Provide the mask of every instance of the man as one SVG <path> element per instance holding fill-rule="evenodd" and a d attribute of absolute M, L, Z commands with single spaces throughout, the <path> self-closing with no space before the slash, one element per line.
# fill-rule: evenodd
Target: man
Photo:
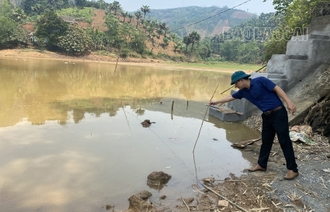
<path fill-rule="evenodd" d="M 285 158 L 288 171 L 284 177 L 287 180 L 291 180 L 299 175 L 295 159 L 293 147 L 289 135 L 289 128 L 287 111 L 282 102 L 281 99 L 286 103 L 288 111 L 293 114 L 296 112 L 296 108 L 283 90 L 270 80 L 264 77 L 259 77 L 252 79 L 248 78 L 251 76 L 242 71 L 236 71 L 231 78 L 231 85 L 235 84 L 239 91 L 233 94 L 216 101 L 211 101 L 209 105 L 216 105 L 214 104 L 225 103 L 237 99 L 245 98 L 258 107 L 262 112 L 262 143 L 259 156 L 258 163 L 257 165 L 249 169 L 250 172 L 261 171 L 266 171 L 268 160 L 273 143 L 274 138 L 276 133 Z"/>

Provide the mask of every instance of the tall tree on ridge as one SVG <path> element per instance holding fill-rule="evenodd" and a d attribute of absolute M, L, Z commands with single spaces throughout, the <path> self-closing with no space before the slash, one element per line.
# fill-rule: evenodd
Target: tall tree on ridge
<path fill-rule="evenodd" d="M 118 11 L 122 10 L 121 9 L 121 6 L 119 2 L 118 1 L 114 1 L 114 2 L 110 4 L 110 10 L 113 11 L 114 11 L 114 15 L 116 15 Z"/>
<path fill-rule="evenodd" d="M 150 7 L 145 5 L 143 5 L 140 9 L 143 13 L 144 14 L 143 19 L 145 19 L 146 14 L 149 13 L 150 13 Z"/>

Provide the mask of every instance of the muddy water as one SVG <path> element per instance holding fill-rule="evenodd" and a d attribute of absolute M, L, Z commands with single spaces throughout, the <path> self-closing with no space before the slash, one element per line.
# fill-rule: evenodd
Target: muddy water
<path fill-rule="evenodd" d="M 177 198 L 197 195 L 190 187 L 199 179 L 212 176 L 218 179 L 224 179 L 231 173 L 239 176 L 250 164 L 239 151 L 230 146 L 233 142 L 259 137 L 258 133 L 254 132 L 240 124 L 222 122 L 207 115 L 193 157 L 192 152 L 207 108 L 206 105 L 218 83 L 220 84 L 214 98 L 221 98 L 220 92 L 228 88 L 230 74 L 189 70 L 177 70 L 165 67 L 161 68 L 119 65 L 115 72 L 113 64 L 25 59 L 0 59 L 0 211 L 106 211 L 106 205 L 115 205 L 115 210 L 124 210 L 128 208 L 128 198 L 142 190 L 147 190 L 153 193 L 151 200 L 156 205 L 174 205 L 178 203 Z M 167 186 L 160 190 L 149 188 L 146 183 L 148 175 L 154 171 L 163 171 L 173 176 Z M 141 124 L 146 118 L 155 123 L 148 128 L 143 128 Z M 163 195 L 168 197 L 164 200 L 158 200 Z"/>

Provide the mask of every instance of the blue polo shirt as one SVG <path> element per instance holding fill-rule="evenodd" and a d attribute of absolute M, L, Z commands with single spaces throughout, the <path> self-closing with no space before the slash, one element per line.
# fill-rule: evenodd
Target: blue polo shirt
<path fill-rule="evenodd" d="M 256 106 L 263 112 L 271 110 L 279 106 L 283 105 L 282 101 L 281 100 L 278 96 L 273 90 L 275 88 L 276 84 L 267 78 L 263 77 L 256 77 L 258 78 L 250 79 L 250 89 L 245 88 L 241 89 L 232 95 L 233 98 L 238 99 L 245 98 L 255 105 Z"/>

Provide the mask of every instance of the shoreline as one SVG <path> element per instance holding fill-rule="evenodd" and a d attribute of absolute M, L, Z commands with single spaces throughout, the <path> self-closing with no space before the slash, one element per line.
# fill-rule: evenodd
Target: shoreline
<path fill-rule="evenodd" d="M 158 67 L 175 69 L 182 70 L 188 70 L 207 71 L 216 72 L 233 73 L 238 69 L 219 68 L 211 67 L 189 67 L 181 64 L 190 64 L 185 62 L 179 62 L 167 61 L 159 59 L 145 58 L 147 59 L 139 58 L 120 58 L 117 63 L 117 58 L 109 56 L 98 55 L 92 52 L 90 55 L 79 57 L 68 56 L 59 54 L 54 52 L 46 51 L 40 52 L 39 50 L 31 49 L 5 49 L 0 51 L 0 58 L 10 58 L 23 59 L 27 58 L 32 59 L 42 59 L 47 60 L 47 59 L 67 61 L 84 62 L 97 63 L 114 64 L 132 66 L 139 66 Z M 254 71 L 248 70 L 243 70 L 248 73 L 252 73 Z M 196 63 L 196 66 L 200 66 L 200 63 Z"/>

